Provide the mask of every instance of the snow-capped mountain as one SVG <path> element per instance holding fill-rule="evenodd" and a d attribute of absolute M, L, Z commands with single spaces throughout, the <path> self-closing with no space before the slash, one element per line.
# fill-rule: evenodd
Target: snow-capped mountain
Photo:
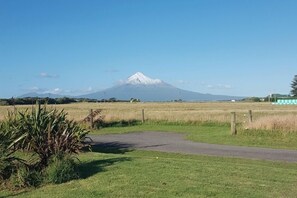
<path fill-rule="evenodd" d="M 143 85 L 151 85 L 162 84 L 163 82 L 159 79 L 152 79 L 146 76 L 142 73 L 140 72 L 138 72 L 128 78 L 125 83 L 127 84 L 138 85 L 142 84 Z"/>
<path fill-rule="evenodd" d="M 146 76 L 142 72 L 138 72 L 131 76 L 125 81 L 120 85 L 109 88 L 102 91 L 80 96 L 78 96 L 79 98 L 102 99 L 117 98 L 115 99 L 128 100 L 134 98 L 140 99 L 142 101 L 171 101 L 175 100 L 192 101 L 208 101 L 231 100 L 235 100 L 242 99 L 242 97 L 231 96 L 217 95 L 205 94 L 184 90 L 175 87 L 159 79 L 153 79 Z"/>

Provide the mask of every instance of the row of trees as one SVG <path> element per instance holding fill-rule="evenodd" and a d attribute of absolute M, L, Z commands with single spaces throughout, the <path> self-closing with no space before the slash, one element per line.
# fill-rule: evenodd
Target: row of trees
<path fill-rule="evenodd" d="M 123 100 L 119 100 L 115 98 L 104 99 L 98 100 L 94 99 L 78 98 L 70 98 L 66 97 L 60 98 L 45 98 L 31 97 L 28 97 L 24 98 L 14 98 L 4 99 L 0 99 L 0 105 L 27 105 L 36 104 L 36 102 L 39 102 L 41 104 L 66 104 L 80 102 L 131 102 L 132 99 L 133 102 L 141 102 L 139 101 L 141 100 L 132 98 L 131 100 Z"/>
<path fill-rule="evenodd" d="M 0 99 L 0 105 L 25 105 L 36 104 L 37 100 L 39 104 L 67 104 L 77 102 L 77 100 L 75 99 L 66 97 L 62 98 L 45 98 L 31 97 L 27 97 L 25 98 L 14 98 L 4 99 Z"/>

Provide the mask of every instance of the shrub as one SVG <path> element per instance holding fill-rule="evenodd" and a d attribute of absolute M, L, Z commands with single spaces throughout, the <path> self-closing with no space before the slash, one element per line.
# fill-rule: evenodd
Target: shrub
<path fill-rule="evenodd" d="M 5 180 L 9 178 L 13 172 L 15 172 L 16 168 L 19 164 L 23 162 L 22 160 L 14 156 L 14 153 L 16 149 L 11 145 L 18 136 L 15 132 L 14 125 L 18 121 L 14 118 L 13 118 L 12 114 L 9 113 L 5 121 L 1 122 L 0 125 L 0 176 L 0 180 Z"/>
<path fill-rule="evenodd" d="M 18 163 L 20 162 L 20 159 L 19 159 L 10 155 L 12 154 L 10 153 L 5 149 L 0 148 L 0 180 L 3 180 L 1 181 L 8 179 L 11 175 L 17 168 L 16 168 Z"/>
<path fill-rule="evenodd" d="M 48 111 L 46 108 L 46 106 L 42 107 L 38 103 L 37 107 L 30 112 L 29 113 L 27 109 L 24 113 L 20 112 L 19 113 L 18 123 L 13 127 L 16 128 L 17 134 L 21 134 L 20 137 L 15 140 L 14 143 L 18 148 L 26 149 L 32 151 L 39 156 L 39 164 L 40 168 L 46 167 L 48 165 L 48 161 L 51 156 L 60 153 L 77 153 L 86 145 L 84 141 L 86 136 L 90 132 L 82 128 L 75 122 L 66 118 L 67 114 L 63 110 L 61 111 L 56 110 L 56 109 Z"/>
<path fill-rule="evenodd" d="M 58 155 L 60 154 L 53 156 L 49 163 L 49 164 L 45 171 L 47 180 L 47 182 L 51 183 L 58 184 L 79 178 L 78 170 L 74 158 L 69 155 Z"/>
<path fill-rule="evenodd" d="M 35 187 L 41 184 L 42 182 L 42 177 L 43 179 L 41 172 L 35 171 L 37 170 L 32 169 L 28 166 L 23 165 L 19 167 L 18 167 L 17 171 L 13 174 L 12 175 L 10 179 L 10 183 L 12 184 L 14 188 L 21 188 L 34 186 Z"/>

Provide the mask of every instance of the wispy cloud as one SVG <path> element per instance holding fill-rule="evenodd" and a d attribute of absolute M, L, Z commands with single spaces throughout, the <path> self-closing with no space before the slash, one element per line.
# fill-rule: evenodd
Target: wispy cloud
<path fill-rule="evenodd" d="M 47 89 L 38 87 L 36 86 L 32 86 L 34 87 L 30 87 L 23 90 L 30 92 L 35 92 L 41 94 L 59 94 L 64 93 L 64 90 L 60 88 Z"/>
<path fill-rule="evenodd" d="M 94 89 L 90 86 L 90 87 L 80 89 L 76 89 L 72 90 L 68 89 L 64 90 L 59 88 L 52 89 L 47 91 L 47 93 L 57 94 L 64 95 L 70 95 L 74 96 L 87 94 L 97 91 Z"/>
<path fill-rule="evenodd" d="M 40 77 L 45 78 L 58 78 L 59 76 L 60 75 L 45 73 L 47 72 L 41 72 L 39 75 Z"/>
<path fill-rule="evenodd" d="M 94 92 L 98 90 L 94 89 L 90 86 L 85 88 L 72 90 L 68 89 L 58 88 L 60 87 L 52 88 L 41 88 L 37 86 L 32 86 L 34 87 L 30 87 L 25 89 L 22 89 L 27 92 L 32 92 L 40 94 L 50 94 L 67 95 L 72 96 L 88 94 Z"/>
<path fill-rule="evenodd" d="M 89 87 L 85 90 L 88 92 L 92 92 L 93 90 L 93 88 L 91 87 Z"/>
<path fill-rule="evenodd" d="M 63 93 L 63 90 L 60 88 L 55 88 L 53 89 L 48 91 L 48 93 L 55 94 L 59 94 Z"/>
<path fill-rule="evenodd" d="M 232 86 L 230 85 L 222 84 L 210 85 L 212 84 L 208 84 L 205 86 L 209 89 L 214 89 L 221 90 L 232 89 Z"/>
<path fill-rule="evenodd" d="M 40 88 L 35 86 L 33 87 L 31 87 L 27 89 L 28 91 L 32 92 L 36 92 L 40 91 Z"/>
<path fill-rule="evenodd" d="M 95 91 L 91 86 L 90 87 L 79 89 L 73 90 L 69 90 L 68 89 L 69 93 L 76 95 L 81 95 L 91 93 Z"/>
<path fill-rule="evenodd" d="M 27 92 L 33 92 L 40 93 L 46 91 L 45 89 L 35 86 L 27 88 L 23 88 L 21 89 Z"/>
<path fill-rule="evenodd" d="M 189 84 L 189 82 L 185 80 L 178 80 L 177 82 L 180 84 Z"/>

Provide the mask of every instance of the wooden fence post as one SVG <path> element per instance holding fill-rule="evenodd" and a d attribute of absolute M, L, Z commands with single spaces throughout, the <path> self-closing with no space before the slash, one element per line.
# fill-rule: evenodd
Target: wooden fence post
<path fill-rule="evenodd" d="M 90 109 L 89 116 L 90 114 L 90 128 L 93 129 L 94 125 L 93 111 L 93 109 Z"/>
<path fill-rule="evenodd" d="M 231 112 L 231 133 L 232 135 L 236 135 L 237 134 L 236 123 L 236 113 L 235 112 Z"/>
<path fill-rule="evenodd" d="M 146 122 L 145 121 L 144 113 L 144 109 L 142 109 L 142 123 Z"/>
<path fill-rule="evenodd" d="M 252 110 L 249 110 L 248 114 L 249 118 L 249 123 L 252 123 L 253 121 L 252 114 Z"/>

